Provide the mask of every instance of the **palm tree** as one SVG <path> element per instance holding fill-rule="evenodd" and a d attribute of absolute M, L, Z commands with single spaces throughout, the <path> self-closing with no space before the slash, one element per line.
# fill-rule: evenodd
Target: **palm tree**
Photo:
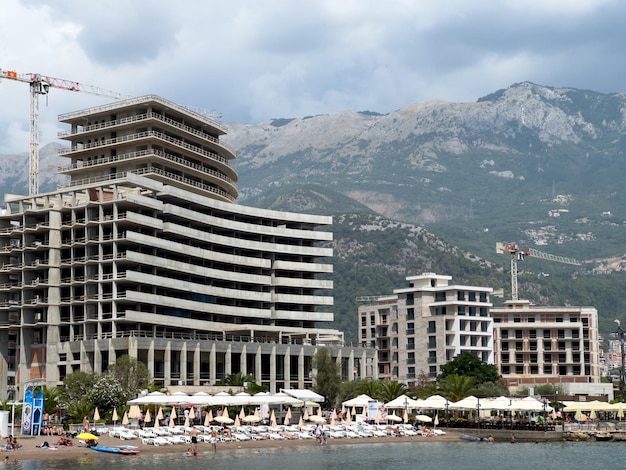
<path fill-rule="evenodd" d="M 360 383 L 357 390 L 358 394 L 365 394 L 373 398 L 378 399 L 382 382 L 381 381 L 365 380 Z"/>
<path fill-rule="evenodd" d="M 454 402 L 458 401 L 475 393 L 477 385 L 477 381 L 475 378 L 468 376 L 462 376 L 455 374 L 447 376 L 443 379 L 440 380 L 437 386 L 438 392 L 443 396 Z"/>
<path fill-rule="evenodd" d="M 398 397 L 408 392 L 408 388 L 405 384 L 395 381 L 391 381 L 387 382 L 381 382 L 379 389 L 379 396 L 376 398 L 385 403 L 389 402 Z"/>

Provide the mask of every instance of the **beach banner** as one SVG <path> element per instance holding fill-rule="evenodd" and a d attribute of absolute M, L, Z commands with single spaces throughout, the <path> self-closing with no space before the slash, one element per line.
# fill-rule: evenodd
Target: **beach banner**
<path fill-rule="evenodd" d="M 367 418 L 370 420 L 374 420 L 378 414 L 379 411 L 378 406 L 378 401 L 376 400 L 368 400 L 367 409 Z"/>
<path fill-rule="evenodd" d="M 22 435 L 31 435 L 32 427 L 32 419 L 33 405 L 34 399 L 32 389 L 25 390 L 22 417 Z"/>
<path fill-rule="evenodd" d="M 44 396 L 43 391 L 40 389 L 35 392 L 33 403 L 32 428 L 32 435 L 39 435 L 40 433 L 41 422 L 44 411 Z"/>

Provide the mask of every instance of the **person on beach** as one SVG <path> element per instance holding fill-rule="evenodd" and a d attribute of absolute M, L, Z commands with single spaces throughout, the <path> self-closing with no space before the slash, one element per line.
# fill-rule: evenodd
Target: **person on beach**
<path fill-rule="evenodd" d="M 192 446 L 191 447 L 194 454 L 194 456 L 197 452 L 197 441 L 198 431 L 195 427 L 193 428 L 192 428 L 190 432 L 191 442 Z"/>
<path fill-rule="evenodd" d="M 491 435 L 489 435 L 487 439 L 487 442 L 490 443 L 494 443 L 495 441 L 493 436 Z"/>
<path fill-rule="evenodd" d="M 213 451 L 216 452 L 217 448 L 217 442 L 218 438 L 217 431 L 213 426 L 211 429 L 211 433 L 210 442 L 212 446 Z"/>
<path fill-rule="evenodd" d="M 514 434 L 512 434 L 511 437 L 511 443 L 515 443 L 516 442 L 516 438 Z"/>
<path fill-rule="evenodd" d="M 89 419 L 86 415 L 83 420 L 83 428 L 85 432 L 89 432 L 90 430 L 90 424 Z"/>

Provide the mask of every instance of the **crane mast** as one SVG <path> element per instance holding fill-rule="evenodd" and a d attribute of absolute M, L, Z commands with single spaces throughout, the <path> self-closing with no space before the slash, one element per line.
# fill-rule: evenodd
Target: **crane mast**
<path fill-rule="evenodd" d="M 526 256 L 530 256 L 560 263 L 575 265 L 582 265 L 579 261 L 575 259 L 556 255 L 548 254 L 532 248 L 526 247 L 521 247 L 513 243 L 502 243 L 498 242 L 496 245 L 496 252 L 500 254 L 504 253 L 505 251 L 510 253 L 511 290 L 511 298 L 514 302 L 518 300 L 518 272 L 517 263 L 524 260 Z"/>
<path fill-rule="evenodd" d="M 31 73 L 25 74 L 21 74 L 11 70 L 4 70 L 0 69 L 0 79 L 4 78 L 30 84 L 30 135 L 29 158 L 29 195 L 36 195 L 39 191 L 39 96 L 48 94 L 51 87 L 75 92 L 79 92 L 112 98 L 117 100 L 127 98 L 127 96 L 111 91 L 74 81 L 35 74 Z"/>

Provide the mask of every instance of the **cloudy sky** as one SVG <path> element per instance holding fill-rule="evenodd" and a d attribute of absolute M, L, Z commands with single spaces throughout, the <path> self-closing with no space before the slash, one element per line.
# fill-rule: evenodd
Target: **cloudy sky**
<path fill-rule="evenodd" d="M 542 85 L 583 88 L 604 92 L 626 92 L 626 62 L 624 58 L 626 2 L 617 0 L 239 0 L 0 0 L 0 68 L 73 80 L 130 95 L 157 94 L 179 103 L 221 113 L 223 122 L 257 123 L 276 117 L 299 117 L 347 110 L 389 112 L 413 103 L 437 99 L 448 101 L 471 101 L 517 82 L 529 80 Z M 0 153 L 28 151 L 29 136 L 29 93 L 27 84 L 6 80 L 0 82 Z M 40 101 L 41 144 L 52 142 L 61 126 L 56 122 L 57 114 L 105 103 L 105 98 L 55 89 Z"/>

